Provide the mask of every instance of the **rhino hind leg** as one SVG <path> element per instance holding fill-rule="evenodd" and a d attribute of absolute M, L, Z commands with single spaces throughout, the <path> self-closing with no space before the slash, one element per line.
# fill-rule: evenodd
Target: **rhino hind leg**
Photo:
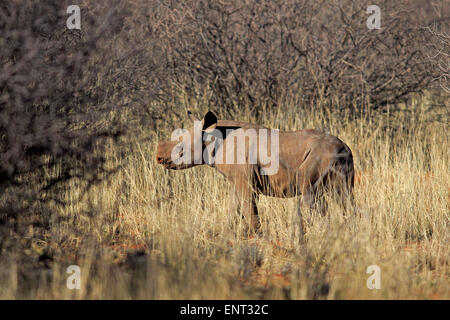
<path fill-rule="evenodd" d="M 348 211 L 353 205 L 354 198 L 353 197 L 354 175 L 353 161 L 352 158 L 340 158 L 333 164 L 321 182 L 320 187 L 322 193 L 326 193 L 344 209 L 344 212 Z"/>
<path fill-rule="evenodd" d="M 304 243 L 305 239 L 306 231 L 306 220 L 302 210 L 302 205 L 304 205 L 309 208 L 310 211 L 314 206 L 314 196 L 311 192 L 307 191 L 304 191 L 300 197 L 298 202 L 297 209 L 298 228 L 299 232 L 299 240 L 300 244 Z"/>

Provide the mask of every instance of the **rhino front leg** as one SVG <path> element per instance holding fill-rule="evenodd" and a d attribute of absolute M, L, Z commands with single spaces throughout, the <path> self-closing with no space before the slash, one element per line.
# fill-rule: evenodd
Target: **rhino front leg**
<path fill-rule="evenodd" d="M 234 198 L 233 200 L 237 205 L 238 210 L 243 217 L 245 221 L 247 228 L 247 233 L 250 234 L 254 232 L 260 233 L 261 229 L 260 219 L 257 208 L 256 201 L 257 196 L 251 188 L 247 187 L 242 187 L 236 186 Z"/>
<path fill-rule="evenodd" d="M 302 202 L 300 198 L 298 202 L 297 212 L 298 220 L 299 238 L 299 242 L 300 244 L 304 243 L 305 229 L 303 217 L 301 208 Z M 294 233 L 295 235 L 295 231 L 294 229 Z"/>

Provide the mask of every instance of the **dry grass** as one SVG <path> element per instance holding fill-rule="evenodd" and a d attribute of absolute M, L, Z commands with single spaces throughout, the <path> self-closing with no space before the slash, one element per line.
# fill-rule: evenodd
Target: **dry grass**
<path fill-rule="evenodd" d="M 296 200 L 261 197 L 259 204 L 264 234 L 262 238 L 241 238 L 240 227 L 228 212 L 229 185 L 220 174 L 205 166 L 183 171 L 166 171 L 153 160 L 157 137 L 146 143 L 133 143 L 133 150 L 124 158 L 109 158 L 123 168 L 112 180 L 92 189 L 83 202 L 55 209 L 54 216 L 67 218 L 51 224 L 48 237 L 40 241 L 31 240 L 30 252 L 20 253 L 26 255 L 50 255 L 47 265 L 37 271 L 34 277 L 24 277 L 18 270 L 22 267 L 12 260 L 0 277 L 0 298 L 91 299 L 107 298 L 194 299 L 450 299 L 449 266 L 449 190 L 448 118 L 445 109 L 440 122 L 432 121 L 427 102 L 413 99 L 401 113 L 368 114 L 367 118 L 351 119 L 343 115 L 298 111 L 290 105 L 275 116 L 267 116 L 263 124 L 284 129 L 312 127 L 328 131 L 340 137 L 349 144 L 355 155 L 357 175 L 355 193 L 357 206 L 368 214 L 361 216 L 343 216 L 340 209 L 332 206 L 328 217 L 312 214 L 308 216 L 306 244 L 299 246 L 295 220 Z M 65 285 L 67 275 L 64 270 L 70 263 L 81 266 L 82 290 L 68 290 Z M 366 267 L 376 264 L 381 268 L 381 290 L 369 290 L 366 286 Z M 165 134 L 176 128 L 164 123 Z M 76 192 L 67 194 L 67 200 L 75 199 Z M 89 214 L 82 214 L 84 209 L 90 209 Z"/>

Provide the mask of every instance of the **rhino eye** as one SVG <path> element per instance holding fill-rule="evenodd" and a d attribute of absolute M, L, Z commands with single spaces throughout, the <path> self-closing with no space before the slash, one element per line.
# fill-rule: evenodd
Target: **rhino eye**
<path fill-rule="evenodd" d="M 175 148 L 175 152 L 179 153 L 180 156 L 183 156 L 184 152 L 184 150 L 183 146 L 176 146 Z"/>

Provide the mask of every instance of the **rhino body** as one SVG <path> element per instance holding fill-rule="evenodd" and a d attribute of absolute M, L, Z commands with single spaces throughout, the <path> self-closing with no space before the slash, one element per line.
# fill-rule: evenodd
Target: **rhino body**
<path fill-rule="evenodd" d="M 208 154 L 205 135 L 212 130 L 222 133 L 219 138 L 210 139 L 220 143 L 219 147 L 215 147 L 209 156 L 213 157 L 219 154 L 226 158 L 227 150 L 227 139 L 234 138 L 232 132 L 245 132 L 252 128 L 259 138 L 259 132 L 269 132 L 266 145 L 253 146 L 249 138 L 245 137 L 244 157 L 248 161 L 251 154 L 250 150 L 256 150 L 260 152 L 262 148 L 268 148 L 273 143 L 277 143 L 278 160 L 276 173 L 264 174 L 264 169 L 273 164 L 261 163 L 261 161 L 230 162 L 218 161 L 208 164 L 216 169 L 231 182 L 234 187 L 234 192 L 232 196 L 232 210 L 240 211 L 248 226 L 248 231 L 258 231 L 261 227 L 256 203 L 259 195 L 284 198 L 301 195 L 301 201 L 312 207 L 320 200 L 325 192 L 332 192 L 343 203 L 352 196 L 354 181 L 354 169 L 352 153 L 349 147 L 337 137 L 315 130 L 283 131 L 277 131 L 277 142 L 273 133 L 260 125 L 228 120 L 218 120 L 212 112 L 207 112 L 201 123 L 203 135 L 196 138 L 192 128 L 186 131 L 186 139 L 191 139 L 191 149 L 196 139 L 201 139 L 202 153 Z M 161 141 L 158 145 L 156 158 L 158 163 L 162 164 L 168 169 L 183 169 L 198 165 L 205 164 L 205 160 L 191 159 L 190 163 L 176 164 L 172 161 L 174 148 L 181 143 L 177 141 Z M 231 144 L 235 156 L 237 157 L 236 144 Z M 298 212 L 302 224 L 301 210 L 299 203 Z M 193 116 L 189 113 L 192 120 L 197 121 Z M 270 154 L 273 150 L 263 150 Z M 195 151 L 191 150 L 192 158 Z"/>

